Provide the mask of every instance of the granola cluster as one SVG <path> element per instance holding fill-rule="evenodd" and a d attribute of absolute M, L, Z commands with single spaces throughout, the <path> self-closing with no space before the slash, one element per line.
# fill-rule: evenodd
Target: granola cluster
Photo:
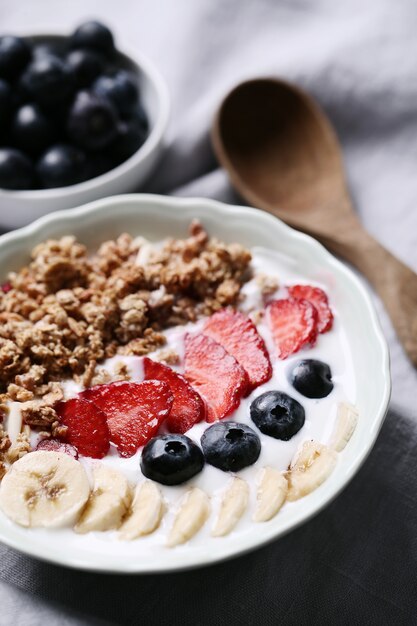
<path fill-rule="evenodd" d="M 90 255 L 85 247 L 71 235 L 40 244 L 33 250 L 30 263 L 18 272 L 10 274 L 0 293 L 0 391 L 3 395 L 0 400 L 12 399 L 24 403 L 23 415 L 25 423 L 54 432 L 59 426 L 53 406 L 63 397 L 59 381 L 66 378 L 80 379 L 85 386 L 105 381 L 106 373 L 95 369 L 98 363 L 117 354 L 142 355 L 159 348 L 164 351 L 165 338 L 161 331 L 171 326 L 197 320 L 200 315 L 208 315 L 222 307 L 238 303 L 241 286 L 249 276 L 250 253 L 239 244 L 225 244 L 209 237 L 199 223 L 191 224 L 189 237 L 183 240 L 169 239 L 160 247 L 150 245 L 146 240 L 123 234 L 115 240 L 104 242 L 94 255 Z M 127 374 L 120 371 L 120 380 Z"/>

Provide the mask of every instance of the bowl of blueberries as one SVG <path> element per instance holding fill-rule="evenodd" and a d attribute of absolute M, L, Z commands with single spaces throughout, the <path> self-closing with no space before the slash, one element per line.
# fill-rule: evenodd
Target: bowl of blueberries
<path fill-rule="evenodd" d="M 70 36 L 42 35 L 23 37 L 7 35 L 0 38 L 0 227 L 4 229 L 19 227 L 51 211 L 77 206 L 98 198 L 136 190 L 151 172 L 161 154 L 169 113 L 169 96 L 163 79 L 147 59 L 125 55 L 116 49 L 112 32 L 103 24 L 96 21 L 82 23 Z"/>

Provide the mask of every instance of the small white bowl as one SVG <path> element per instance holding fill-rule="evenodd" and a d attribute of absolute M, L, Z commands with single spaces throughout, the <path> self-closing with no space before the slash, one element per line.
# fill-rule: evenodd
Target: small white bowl
<path fill-rule="evenodd" d="M 163 79 L 150 61 L 136 53 L 128 56 L 119 52 L 119 58 L 123 67 L 130 70 L 137 78 L 143 105 L 148 117 L 150 130 L 144 143 L 135 154 L 118 166 L 99 176 L 78 184 L 53 189 L 16 191 L 0 189 L 0 228 L 6 230 L 20 227 L 50 212 L 77 206 L 103 197 L 137 190 L 151 172 L 161 154 L 163 147 L 163 140 L 168 121 L 170 106 L 168 90 Z M 61 44 L 68 38 L 61 35 L 38 35 L 25 38 L 32 42 L 42 44 Z"/>
<path fill-rule="evenodd" d="M 188 545 L 156 552 L 152 559 L 140 559 L 130 545 L 111 550 L 105 542 L 93 548 L 87 539 L 81 543 L 76 535 L 64 543 L 59 534 L 21 528 L 0 513 L 0 541 L 32 556 L 66 566 L 91 570 L 126 573 L 144 573 L 170 571 L 205 565 L 249 551 L 281 536 L 307 520 L 325 506 L 343 489 L 356 473 L 373 447 L 387 411 L 391 388 L 388 348 L 368 292 L 360 280 L 315 240 L 288 227 L 281 221 L 262 211 L 238 206 L 231 206 L 206 199 L 186 199 L 147 195 L 126 195 L 99 200 L 81 208 L 51 214 L 24 228 L 0 237 L 0 266 L 3 275 L 27 263 L 31 249 L 46 238 L 72 234 L 93 248 L 106 239 L 127 232 L 156 240 L 169 236 L 183 237 L 191 220 L 198 217 L 210 234 L 229 242 L 239 242 L 248 247 L 261 246 L 280 252 L 295 272 L 326 285 L 350 345 L 357 386 L 356 402 L 360 416 L 354 435 L 339 457 L 336 468 L 324 484 L 304 498 L 286 507 L 270 522 L 255 525 L 244 534 L 234 533 L 215 542 Z"/>

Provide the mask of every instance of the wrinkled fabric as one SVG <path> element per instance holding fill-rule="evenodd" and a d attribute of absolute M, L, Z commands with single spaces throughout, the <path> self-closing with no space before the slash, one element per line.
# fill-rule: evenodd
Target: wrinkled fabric
<path fill-rule="evenodd" d="M 53 4 L 48 0 L 0 1 L 1 32 L 37 32 L 69 31 L 85 18 L 98 17 L 113 27 L 120 48 L 140 51 L 152 59 L 166 79 L 173 102 L 165 154 L 144 191 L 185 196 L 205 196 L 236 203 L 240 202 L 214 157 L 209 140 L 210 122 L 223 96 L 238 82 L 253 76 L 278 75 L 297 82 L 315 96 L 330 117 L 341 140 L 350 188 L 358 213 L 367 229 L 395 254 L 417 271 L 417 39 L 415 35 L 417 8 L 416 0 L 338 0 L 117 0 L 80 0 Z M 242 624 L 279 625 L 344 624 L 408 625 L 417 623 L 417 500 L 416 489 L 417 443 L 416 374 L 404 354 L 380 302 L 375 300 L 391 350 L 393 383 L 392 407 L 375 447 L 362 469 L 338 498 L 311 521 L 272 544 L 243 557 L 203 569 L 176 574 L 138 577 L 103 575 L 68 570 L 38 562 L 0 545 L 0 625 L 156 624 L 183 625 Z"/>

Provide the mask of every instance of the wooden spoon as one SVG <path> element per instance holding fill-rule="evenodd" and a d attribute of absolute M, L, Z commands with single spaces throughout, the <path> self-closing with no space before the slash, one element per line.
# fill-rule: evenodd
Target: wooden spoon
<path fill-rule="evenodd" d="M 248 202 L 277 216 L 290 225 L 313 236 L 335 253 L 341 256 L 359 269 L 373 285 L 386 306 L 398 335 L 413 364 L 417 367 L 417 274 L 395 257 L 365 231 L 354 212 L 344 176 L 340 147 L 332 126 L 316 103 L 302 90 L 284 81 L 275 79 L 255 79 L 239 85 L 225 98 L 214 121 L 212 137 L 215 152 L 220 162 L 227 171 L 235 188 Z"/>

